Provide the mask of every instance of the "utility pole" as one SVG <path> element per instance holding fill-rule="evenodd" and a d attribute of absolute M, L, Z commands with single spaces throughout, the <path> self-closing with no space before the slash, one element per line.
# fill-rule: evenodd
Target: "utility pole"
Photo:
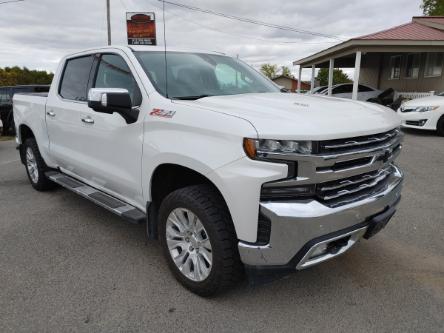
<path fill-rule="evenodd" d="M 106 0 L 107 12 L 107 27 L 108 41 L 108 45 L 111 45 L 111 31 L 110 14 L 110 0 Z"/>

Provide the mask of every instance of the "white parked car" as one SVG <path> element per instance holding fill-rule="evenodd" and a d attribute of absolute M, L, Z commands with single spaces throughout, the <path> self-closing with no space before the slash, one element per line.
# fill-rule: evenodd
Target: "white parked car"
<path fill-rule="evenodd" d="M 210 52 L 171 50 L 165 54 L 160 47 L 105 47 L 72 54 L 62 59 L 47 95 L 15 94 L 13 104 L 19 150 L 31 184 L 37 191 L 49 190 L 57 183 L 131 222 L 146 223 L 148 238 L 159 239 L 167 262 L 178 281 L 196 293 L 206 296 L 223 290 L 246 273 L 249 278 L 304 269 L 335 257 L 347 251 L 362 238 L 367 239 L 382 229 L 393 215 L 400 199 L 403 175 L 394 162 L 401 149 L 400 119 L 396 113 L 378 105 L 314 96 L 281 93 L 274 83 L 238 59 Z"/>
<path fill-rule="evenodd" d="M 398 114 L 402 117 L 402 126 L 408 128 L 413 128 L 436 131 L 440 136 L 444 136 L 444 93 L 439 95 L 415 99 L 404 103 L 398 110 Z"/>
<path fill-rule="evenodd" d="M 343 84 L 337 84 L 332 87 L 332 96 L 334 97 L 345 98 L 352 99 L 353 85 L 352 83 L 345 83 Z M 371 98 L 377 97 L 381 92 L 381 91 L 368 86 L 367 85 L 359 84 L 358 87 L 358 100 L 362 101 L 366 101 Z M 325 88 L 313 93 L 317 94 L 328 95 L 328 87 L 323 87 Z"/>

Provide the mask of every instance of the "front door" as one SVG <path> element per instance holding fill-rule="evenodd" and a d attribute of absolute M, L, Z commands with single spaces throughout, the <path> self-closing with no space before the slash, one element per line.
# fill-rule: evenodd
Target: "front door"
<path fill-rule="evenodd" d="M 68 128 L 70 143 L 64 145 L 71 147 L 67 151 L 70 155 L 62 154 L 59 163 L 66 173 L 70 173 L 91 185 L 140 208 L 145 208 L 142 197 L 141 174 L 141 167 L 143 124 L 143 115 L 141 114 L 137 122 L 129 124 L 117 113 L 109 114 L 95 112 L 84 103 L 72 110 L 70 116 L 63 117 L 68 120 L 64 125 Z M 127 62 L 120 54 L 104 54 L 96 58 L 97 64 L 93 66 L 89 81 L 89 87 L 106 88 L 123 88 L 128 90 L 131 96 L 134 107 L 140 107 L 142 103 L 142 98 L 138 83 L 135 79 Z"/>

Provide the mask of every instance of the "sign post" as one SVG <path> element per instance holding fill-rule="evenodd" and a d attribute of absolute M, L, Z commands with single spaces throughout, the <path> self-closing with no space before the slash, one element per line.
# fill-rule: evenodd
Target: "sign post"
<path fill-rule="evenodd" d="M 141 13 L 129 12 L 126 13 L 127 27 L 127 31 L 128 45 L 156 45 L 157 43 L 156 38 L 155 13 Z"/>

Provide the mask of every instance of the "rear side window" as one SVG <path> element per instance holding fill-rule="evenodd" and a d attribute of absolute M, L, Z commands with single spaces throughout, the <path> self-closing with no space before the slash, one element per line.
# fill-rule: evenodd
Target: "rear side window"
<path fill-rule="evenodd" d="M 333 89 L 333 94 L 347 93 L 351 93 L 353 89 L 353 86 L 349 84 L 343 84 Z"/>
<path fill-rule="evenodd" d="M 113 54 L 104 54 L 101 58 L 94 86 L 96 88 L 119 88 L 128 90 L 133 106 L 140 106 L 142 102 L 142 96 L 138 86 L 126 62 L 121 56 Z"/>
<path fill-rule="evenodd" d="M 0 106 L 3 105 L 7 105 L 11 104 L 11 100 L 8 89 L 0 89 Z"/>
<path fill-rule="evenodd" d="M 93 55 L 72 59 L 67 61 L 63 75 L 62 81 L 60 87 L 60 94 L 63 98 L 72 100 L 81 101 L 87 101 L 87 93 L 88 81 L 93 61 Z"/>
<path fill-rule="evenodd" d="M 369 87 L 363 85 L 359 85 L 359 92 L 369 92 L 373 91 L 373 89 Z"/>

